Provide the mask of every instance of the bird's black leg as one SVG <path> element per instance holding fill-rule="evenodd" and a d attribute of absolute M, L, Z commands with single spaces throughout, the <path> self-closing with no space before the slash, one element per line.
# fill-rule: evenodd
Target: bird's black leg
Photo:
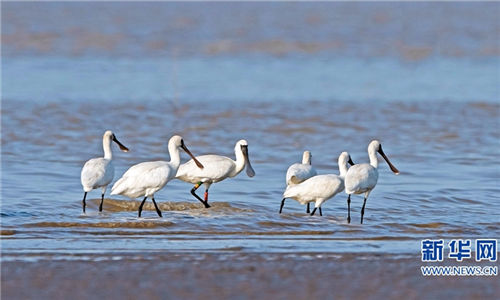
<path fill-rule="evenodd" d="M 102 212 L 103 206 L 104 194 L 103 192 L 101 199 L 100 205 L 99 208 L 99 212 Z"/>
<path fill-rule="evenodd" d="M 349 194 L 347 199 L 348 209 L 348 214 L 347 221 L 349 224 L 351 220 L 350 213 L 350 202 L 351 204 L 350 194 Z"/>
<path fill-rule="evenodd" d="M 317 207 L 315 207 L 312 211 L 310 215 L 313 216 L 315 213 L 317 209 Z"/>
<path fill-rule="evenodd" d="M 152 200 L 155 207 L 156 211 L 160 218 L 161 216 L 162 218 L 162 214 L 156 202 L 155 201 L 154 197 L 152 197 Z"/>
<path fill-rule="evenodd" d="M 87 192 L 84 192 L 84 196 L 82 202 L 83 213 L 85 214 L 86 210 L 86 200 Z"/>
<path fill-rule="evenodd" d="M 141 213 L 142 213 L 143 206 L 147 198 L 146 196 L 141 203 L 138 210 L 138 217 L 141 217 Z"/>
<path fill-rule="evenodd" d="M 365 207 L 367 198 L 365 196 L 364 201 L 361 212 L 361 222 L 359 223 L 363 224 L 363 219 Z"/>
<path fill-rule="evenodd" d="M 287 198 L 283 198 L 281 202 L 279 213 L 280 215 L 282 213 L 282 209 L 285 203 L 285 199 Z"/>
<path fill-rule="evenodd" d="M 310 204 L 308 201 L 307 206 L 306 213 L 310 213 Z"/>
<path fill-rule="evenodd" d="M 322 216 L 322 210 L 320 206 L 319 209 L 320 216 Z"/>
<path fill-rule="evenodd" d="M 194 192 L 201 186 L 202 182 L 198 182 L 191 190 L 191 194 L 197 199 L 204 204 L 205 208 L 209 208 L 211 206 L 206 202 L 204 201 Z"/>

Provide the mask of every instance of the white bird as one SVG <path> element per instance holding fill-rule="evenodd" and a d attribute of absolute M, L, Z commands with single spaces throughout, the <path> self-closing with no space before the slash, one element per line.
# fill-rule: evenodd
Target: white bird
<path fill-rule="evenodd" d="M 286 176 L 286 185 L 294 185 L 300 183 L 318 174 L 316 171 L 311 165 L 311 160 L 312 156 L 310 151 L 304 151 L 303 156 L 302 163 L 296 163 L 290 166 L 287 171 Z"/>
<path fill-rule="evenodd" d="M 179 148 L 182 148 L 187 154 L 193 158 L 198 168 L 203 168 L 202 164 L 196 160 L 192 154 L 185 145 L 181 136 L 176 135 L 171 137 L 168 143 L 168 150 L 171 159 L 170 162 L 164 161 L 153 161 L 145 162 L 134 165 L 128 169 L 120 179 L 113 185 L 111 195 L 121 194 L 130 198 L 135 198 L 145 196 L 139 207 L 138 216 L 141 217 L 142 208 L 147 198 L 151 197 L 157 213 L 162 218 L 161 212 L 156 203 L 154 198 L 154 194 L 165 186 L 167 182 L 174 178 L 180 164 L 180 153 Z"/>
<path fill-rule="evenodd" d="M 81 182 L 84 192 L 84 196 L 82 201 L 83 213 L 86 211 L 86 199 L 87 193 L 94 189 L 101 187 L 102 193 L 99 211 L 102 211 L 104 196 L 108 184 L 113 180 L 114 174 L 114 167 L 112 163 L 112 158 L 111 141 L 117 143 L 121 150 L 125 152 L 129 152 L 129 149 L 119 142 L 113 132 L 108 130 L 104 134 L 102 144 L 103 142 L 104 157 L 94 158 L 87 161 L 83 167 L 81 173 Z"/>
<path fill-rule="evenodd" d="M 340 192 L 344 190 L 344 177 L 348 170 L 348 163 L 354 165 L 349 154 L 346 152 L 342 152 L 338 159 L 339 175 L 331 174 L 313 176 L 301 183 L 287 187 L 283 195 L 283 201 L 282 199 L 279 213 L 281 214 L 286 198 L 291 198 L 302 204 L 306 204 L 310 202 L 315 202 L 315 207 L 311 213 L 313 216 L 318 207 L 320 210 L 320 215 L 322 215 L 321 206 L 324 202 L 331 198 Z"/>
<path fill-rule="evenodd" d="M 236 144 L 234 150 L 235 151 L 236 161 L 235 161 L 228 157 L 217 155 L 206 155 L 198 156 L 197 158 L 205 167 L 202 169 L 196 168 L 192 160 L 182 164 L 177 172 L 176 178 L 196 185 L 191 190 L 191 194 L 197 199 L 204 204 L 207 209 L 211 206 L 208 203 L 208 190 L 212 184 L 223 180 L 229 177 L 233 177 L 240 173 L 246 165 L 246 173 L 249 177 L 253 177 L 256 174 L 251 165 L 248 153 L 248 144 L 246 140 L 239 140 Z M 205 188 L 204 200 L 201 199 L 195 192 L 202 184 L 204 184 Z"/>
<path fill-rule="evenodd" d="M 287 171 L 286 176 L 286 182 L 287 186 L 294 185 L 298 184 L 312 177 L 317 175 L 316 171 L 311 165 L 311 160 L 312 156 L 310 151 L 304 151 L 303 154 L 302 163 L 296 163 L 290 166 Z M 307 208 L 306 213 L 310 213 L 309 201 L 307 204 Z"/>
<path fill-rule="evenodd" d="M 350 168 L 347 173 L 345 179 L 345 191 L 348 195 L 347 201 L 348 207 L 348 216 L 347 220 L 350 224 L 350 201 L 351 194 L 360 194 L 364 193 L 364 201 L 361 212 L 361 224 L 363 223 L 364 209 L 365 209 L 366 201 L 370 193 L 377 184 L 378 176 L 378 161 L 376 153 L 378 152 L 385 160 L 393 172 L 397 175 L 399 174 L 399 170 L 391 163 L 383 151 L 380 143 L 377 139 L 370 142 L 368 148 L 368 152 L 370 163 L 358 164 Z"/>

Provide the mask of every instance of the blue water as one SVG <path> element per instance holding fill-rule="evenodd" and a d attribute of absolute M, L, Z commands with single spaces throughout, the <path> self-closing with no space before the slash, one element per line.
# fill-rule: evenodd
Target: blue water
<path fill-rule="evenodd" d="M 467 59 L 435 58 L 419 63 L 406 63 L 390 58 L 375 59 L 341 58 L 320 56 L 306 57 L 296 56 L 276 59 L 272 57 L 255 56 L 251 57 L 227 57 L 151 58 L 132 59 L 128 58 L 79 57 L 75 58 L 45 57 L 17 57 L 6 60 L 3 65 L 4 79 L 3 97 L 7 100 L 27 100 L 39 102 L 54 101 L 148 101 L 169 100 L 206 102 L 223 101 L 229 102 L 254 101 L 264 102 L 283 101 L 298 103 L 311 100 L 326 101 L 421 101 L 425 100 L 442 101 L 497 101 L 499 93 L 499 59 L 495 57 L 472 61 Z"/>
<path fill-rule="evenodd" d="M 2 190 L 1 198 L 2 256 L 8 259 L 29 259 L 22 254 L 42 254 L 195 251 L 292 252 L 363 252 L 419 254 L 421 238 L 500 238 L 500 133 L 499 64 L 497 4 L 397 3 L 282 3 L 207 4 L 167 3 L 126 4 L 112 3 L 5 3 L 2 10 Z M 257 175 L 250 179 L 244 174 L 211 186 L 210 197 L 213 208 L 205 210 L 190 194 L 191 185 L 174 180 L 155 195 L 165 215 L 159 220 L 149 202 L 142 218 L 136 218 L 138 201 L 106 195 L 103 213 L 97 213 L 99 191 L 91 192 L 87 216 L 81 213 L 80 169 L 87 159 L 102 155 L 101 137 L 108 128 L 132 151 L 123 154 L 114 148 L 115 181 L 132 165 L 147 160 L 168 159 L 166 144 L 172 134 L 181 134 L 194 155 L 213 153 L 234 157 L 234 143 L 243 137 L 248 140 L 251 160 Z M 368 162 L 366 146 L 374 138 L 381 140 L 385 151 L 402 174 L 395 176 L 381 161 L 379 183 L 368 199 L 364 225 L 358 225 L 362 198 L 354 197 L 352 207 L 353 224 L 346 224 L 346 195 L 340 194 L 324 204 L 324 217 L 306 215 L 304 207 L 289 199 L 282 215 L 278 214 L 287 166 L 300 160 L 303 150 L 311 150 L 318 173 L 338 173 L 336 162 L 341 151 L 349 151 L 355 163 Z"/>

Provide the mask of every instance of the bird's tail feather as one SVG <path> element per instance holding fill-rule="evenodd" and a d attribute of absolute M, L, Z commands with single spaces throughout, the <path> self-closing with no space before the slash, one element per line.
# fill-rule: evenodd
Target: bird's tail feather
<path fill-rule="evenodd" d="M 111 190 L 111 195 L 116 195 L 120 194 L 126 189 L 125 186 L 126 185 L 121 184 L 124 182 L 124 178 L 120 178 L 117 182 L 115 182 Z"/>
<path fill-rule="evenodd" d="M 293 195 L 293 191 L 295 187 L 295 185 L 288 185 L 286 188 L 286 189 L 283 194 L 283 198 L 287 198 L 292 196 Z"/>

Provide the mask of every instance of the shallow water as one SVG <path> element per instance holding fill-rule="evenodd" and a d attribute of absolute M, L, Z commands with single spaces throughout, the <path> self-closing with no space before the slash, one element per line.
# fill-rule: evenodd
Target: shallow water
<path fill-rule="evenodd" d="M 330 21 L 309 20 L 311 28 L 296 33 L 292 24 L 303 11 L 299 6 L 287 6 L 290 12 L 274 23 L 272 16 L 282 8 L 277 4 L 258 22 L 259 26 L 242 35 L 226 48 L 220 48 L 227 36 L 223 22 L 234 22 L 234 15 L 219 19 L 220 10 L 208 11 L 201 24 L 213 24 L 210 30 L 200 24 L 185 28 L 185 39 L 153 32 L 154 21 L 141 23 L 156 6 L 122 6 L 118 14 L 128 13 L 138 25 L 131 29 L 128 22 L 98 17 L 102 14 L 115 14 L 111 3 L 96 16 L 83 9 L 81 15 L 97 19 L 87 23 L 69 18 L 82 5 L 50 4 L 43 15 L 31 4 L 8 3 L 2 12 L 6 17 L 2 71 L 2 260 L 29 260 L 33 255 L 108 254 L 127 252 L 298 252 L 345 253 L 368 252 L 419 255 L 421 238 L 498 238 L 500 234 L 499 170 L 500 122 L 498 55 L 491 32 L 499 26 L 489 12 L 479 20 L 480 13 L 497 9 L 497 3 L 488 11 L 470 4 L 422 6 L 353 5 L 335 4 L 331 15 L 351 11 L 355 22 L 363 23 L 366 16 L 379 21 L 373 33 L 352 25 L 333 29 Z M 103 213 L 97 213 L 100 191 L 90 192 L 86 216 L 81 213 L 80 169 L 88 158 L 102 155 L 101 137 L 108 128 L 131 150 L 125 154 L 114 148 L 115 181 L 130 165 L 149 160 L 168 159 L 166 141 L 174 134 L 181 134 L 194 155 L 213 153 L 234 157 L 234 143 L 243 137 L 248 140 L 250 157 L 257 176 L 249 179 L 244 173 L 210 187 L 211 209 L 205 209 L 189 193 L 192 185 L 174 180 L 155 195 L 165 218 L 158 218 L 151 203 L 146 203 L 142 218 L 136 218 L 139 201 L 106 195 Z M 368 198 L 364 225 L 358 225 L 362 196 L 352 198 L 352 224 L 346 224 L 346 194 L 338 195 L 323 205 L 323 217 L 306 215 L 304 206 L 287 199 L 282 215 L 278 214 L 287 166 L 300 160 L 304 149 L 311 150 L 318 173 L 338 173 L 336 162 L 341 151 L 349 151 L 355 163 L 368 162 L 366 147 L 374 137 L 382 142 L 385 152 L 402 174 L 396 177 L 382 160 L 378 185 Z M 428 21 L 447 34 L 448 39 L 425 39 L 431 29 L 408 25 L 400 14 L 416 8 L 418 12 L 443 11 L 455 16 L 444 20 L 436 15 Z M 169 46 L 143 48 L 135 42 L 152 36 Z M 235 11 L 252 7 L 250 15 L 259 16 L 270 7 L 247 3 Z M 95 22 L 104 24 L 117 39 L 95 35 Z M 309 51 L 297 46 L 312 31 L 311 42 L 319 47 Z M 309 14 L 321 16 L 326 4 L 307 5 Z M 426 54 L 406 48 L 406 38 L 422 46 Z M 175 8 L 189 16 L 198 10 L 187 4 Z M 61 31 L 51 19 L 71 23 L 69 31 Z M 483 35 L 461 35 L 464 23 Z M 403 23 L 408 27 L 408 36 L 395 34 Z M 358 34 L 371 37 L 359 47 Z M 332 35 L 344 46 L 328 45 Z M 83 27 L 85 40 L 73 40 Z M 168 13 L 174 4 L 166 4 L 159 12 Z M 276 45 L 267 43 L 297 33 Z M 381 43 L 374 43 L 372 37 L 381 37 Z M 178 44 L 172 49 L 170 37 Z"/>
<path fill-rule="evenodd" d="M 3 105 L 3 156 L 2 246 L 4 253 L 40 251 L 91 252 L 140 249 L 155 250 L 221 250 L 297 252 L 303 251 L 334 252 L 370 251 L 404 253 L 418 251 L 420 239 L 432 237 L 447 238 L 470 238 L 499 236 L 498 169 L 498 104 L 449 102 L 375 103 L 367 111 L 365 102 L 309 102 L 299 121 L 291 112 L 303 104 L 275 103 L 244 103 L 244 109 L 228 104 L 192 103 L 183 105 L 182 112 L 171 112 L 169 104 L 162 102 L 138 104 L 133 102 L 43 104 L 5 101 Z M 210 190 L 211 209 L 205 209 L 190 194 L 191 184 L 173 180 L 155 196 L 165 217 L 158 219 L 151 202 L 146 203 L 143 218 L 136 218 L 139 201 L 113 196 L 104 200 L 104 212 L 97 213 L 100 191 L 91 192 L 86 216 L 81 214 L 81 199 L 83 195 L 79 181 L 79 171 L 85 160 L 101 153 L 101 135 L 105 128 L 113 128 L 117 136 L 131 151 L 125 154 L 114 149 L 114 161 L 117 179 L 130 165 L 146 160 L 169 159 L 166 150 L 167 137 L 175 133 L 181 134 L 194 154 L 217 153 L 233 157 L 233 144 L 240 138 L 248 139 L 250 156 L 257 175 L 249 179 L 243 172 L 236 177 L 213 185 Z M 304 206 L 287 199 L 283 214 L 278 214 L 286 168 L 300 159 L 302 150 L 307 149 L 313 152 L 313 163 L 320 173 L 337 173 L 336 157 L 341 151 L 349 150 L 355 162 L 367 162 L 366 145 L 374 136 L 380 139 L 388 156 L 401 171 L 399 176 L 393 175 L 385 163 L 381 162 L 379 183 L 368 199 L 364 225 L 358 225 L 362 196 L 353 197 L 353 224 L 346 224 L 346 194 L 340 194 L 324 204 L 324 217 L 306 215 Z M 104 120 L 99 111 L 108 112 Z"/>

